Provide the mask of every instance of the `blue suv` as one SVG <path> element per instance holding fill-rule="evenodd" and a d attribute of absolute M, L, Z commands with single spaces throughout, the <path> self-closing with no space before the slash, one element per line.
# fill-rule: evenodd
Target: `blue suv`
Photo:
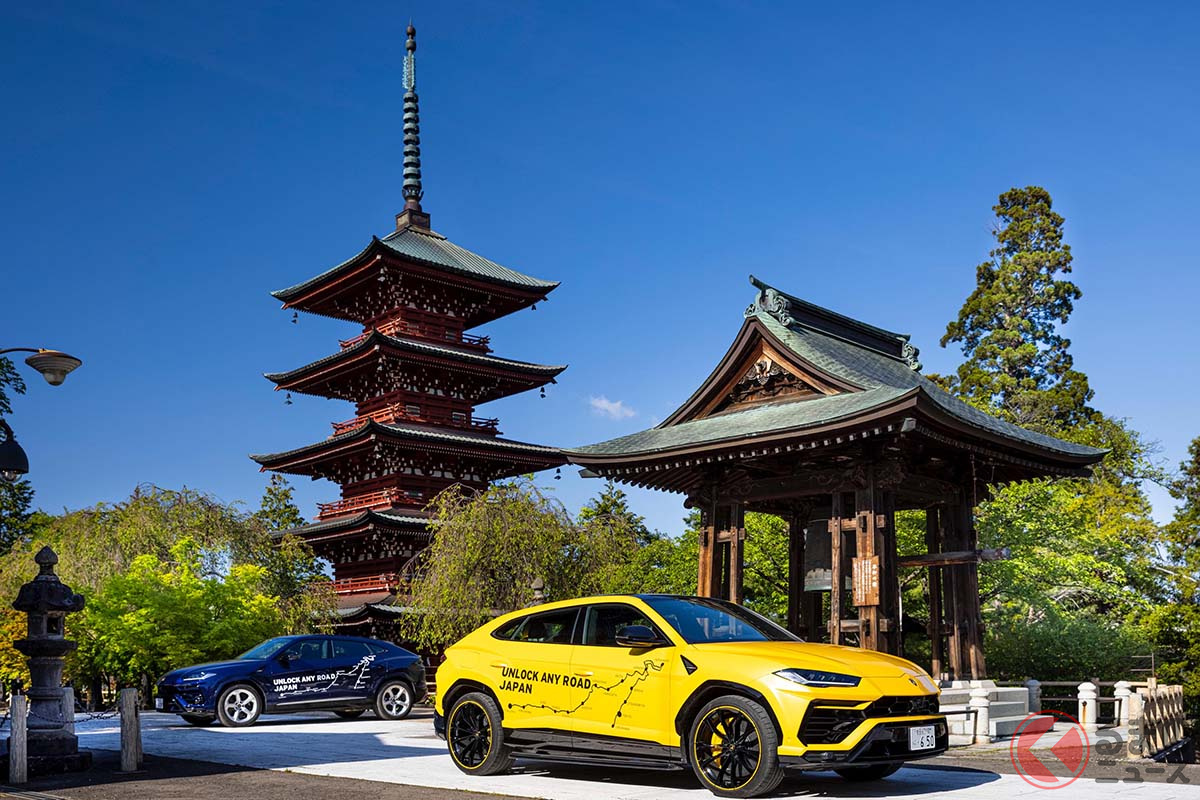
<path fill-rule="evenodd" d="M 425 669 L 418 655 L 390 643 L 361 637 L 319 635 L 283 636 L 265 641 L 233 660 L 187 667 L 168 673 L 158 682 L 155 709 L 175 713 L 192 725 L 205 726 L 219 720 L 223 726 L 242 727 L 254 724 L 262 713 L 292 713 L 327 709 L 344 718 L 354 718 L 371 709 L 381 719 L 395 720 L 407 717 L 414 705 L 426 696 Z"/>

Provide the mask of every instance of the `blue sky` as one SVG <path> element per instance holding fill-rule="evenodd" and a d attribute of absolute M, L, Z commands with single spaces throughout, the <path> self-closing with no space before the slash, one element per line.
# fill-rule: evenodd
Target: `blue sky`
<path fill-rule="evenodd" d="M 1009 186 L 1044 185 L 1063 214 L 1083 296 L 1068 329 L 1078 367 L 1089 374 L 1101 410 L 1130 419 L 1176 465 L 1199 430 L 1194 398 L 1200 395 L 1193 329 L 1200 279 L 1194 242 L 1200 181 L 1197 10 L 1188 4 L 1071 3 L 960 8 L 964 4 L 606 3 L 43 3 L 0 6 L 3 283 L 0 346 L 57 346 L 86 361 L 62 388 L 50 389 L 34 373 L 11 421 L 30 456 L 39 505 L 54 511 L 124 498 L 138 482 L 189 486 L 255 504 L 266 481 L 246 454 L 289 449 L 326 436 L 329 422 L 352 415 L 347 404 L 297 396 L 292 406 L 260 376 L 325 356 L 356 331 L 348 324 L 308 316 L 295 326 L 267 292 L 298 282 L 354 254 L 401 209 L 401 58 L 409 14 L 418 28 L 425 204 L 438 230 L 486 257 L 562 284 L 549 302 L 483 328 L 500 355 L 571 366 L 544 401 L 533 392 L 483 407 L 511 438 L 568 446 L 610 438 L 657 423 L 687 397 L 725 351 L 752 296 L 749 273 L 822 305 L 913 336 L 928 371 L 949 371 L 960 358 L 936 343 L 974 283 L 974 267 L 989 250 L 994 198 Z M 678 531 L 682 497 L 633 491 L 634 506 L 661 530 Z M 571 509 L 601 488 L 566 471 L 552 485 Z M 332 484 L 302 480 L 296 494 L 306 515 L 337 493 Z M 1154 490 L 1157 515 L 1170 514 L 1169 498 Z"/>

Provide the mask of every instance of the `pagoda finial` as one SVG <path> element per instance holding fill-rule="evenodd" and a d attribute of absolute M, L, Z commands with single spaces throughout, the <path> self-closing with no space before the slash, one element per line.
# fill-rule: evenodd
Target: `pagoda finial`
<path fill-rule="evenodd" d="M 410 21 L 407 28 L 406 52 L 404 66 L 403 83 L 405 91 L 403 98 L 403 195 L 405 199 L 405 211 L 422 212 L 421 201 L 423 194 L 420 166 L 420 146 L 418 96 L 416 92 L 415 63 L 416 42 L 415 37 L 416 30 Z"/>

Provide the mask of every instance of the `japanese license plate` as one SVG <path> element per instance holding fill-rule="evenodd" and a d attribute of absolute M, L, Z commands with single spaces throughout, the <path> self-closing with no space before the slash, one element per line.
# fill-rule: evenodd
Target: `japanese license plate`
<path fill-rule="evenodd" d="M 156 711 L 163 711 L 163 698 L 157 696 L 154 701 Z"/>
<path fill-rule="evenodd" d="M 918 751 L 932 749 L 936 747 L 936 739 L 934 726 L 919 726 L 909 728 L 909 745 L 910 751 Z"/>

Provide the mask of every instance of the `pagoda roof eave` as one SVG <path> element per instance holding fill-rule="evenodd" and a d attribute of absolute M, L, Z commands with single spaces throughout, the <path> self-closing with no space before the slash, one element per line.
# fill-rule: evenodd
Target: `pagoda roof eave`
<path fill-rule="evenodd" d="M 275 454 L 253 454 L 249 457 L 267 471 L 293 472 L 303 465 L 324 461 L 357 446 L 365 440 L 382 439 L 398 444 L 409 444 L 419 450 L 448 449 L 460 454 L 497 460 L 511 460 L 525 465 L 545 469 L 563 464 L 566 460 L 559 449 L 483 435 L 459 434 L 406 425 L 384 424 L 369 419 L 358 428 L 303 447 Z"/>
<path fill-rule="evenodd" d="M 320 274 L 293 286 L 272 292 L 271 295 L 289 307 L 306 296 L 336 282 L 376 256 L 387 255 L 398 256 L 443 272 L 509 290 L 542 298 L 559 286 L 559 282 L 542 280 L 511 270 L 452 243 L 444 237 L 431 231 L 425 232 L 409 227 L 394 232 L 382 238 L 373 235 L 371 242 L 358 253 Z"/>
<path fill-rule="evenodd" d="M 280 540 L 289 535 L 297 536 L 311 542 L 316 536 L 318 540 L 333 536 L 341 536 L 347 532 L 374 526 L 391 529 L 424 529 L 428 523 L 428 518 L 408 511 L 395 513 L 386 511 L 368 509 L 355 513 L 316 522 L 290 529 L 271 532 L 272 539 Z"/>
<path fill-rule="evenodd" d="M 546 382 L 553 382 L 555 377 L 566 369 L 568 365 L 544 365 L 501 358 L 415 340 L 390 336 L 373 329 L 363 340 L 323 358 L 287 372 L 267 373 L 263 376 L 281 388 L 295 388 L 286 385 L 304 378 L 319 370 L 338 366 L 378 347 L 388 347 L 394 350 L 405 351 L 426 357 L 504 372 L 515 375 L 523 373 L 531 379 Z"/>

